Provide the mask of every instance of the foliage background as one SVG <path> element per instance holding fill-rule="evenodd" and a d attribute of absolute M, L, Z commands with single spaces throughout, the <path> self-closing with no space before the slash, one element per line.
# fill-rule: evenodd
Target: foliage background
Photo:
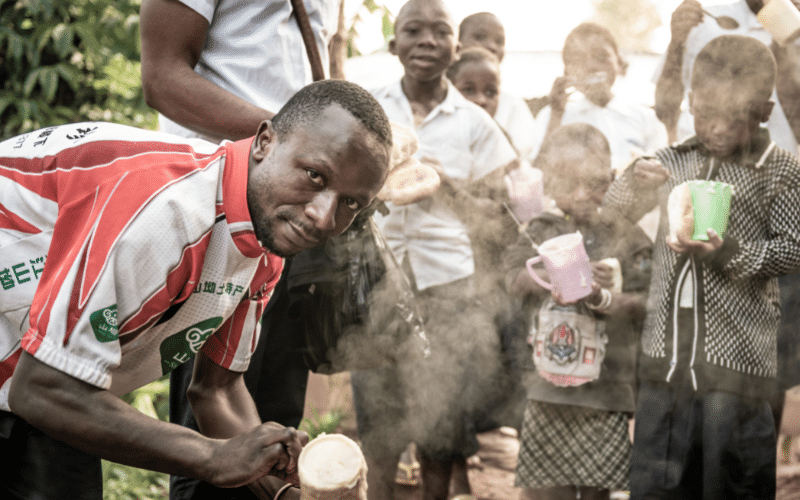
<path fill-rule="evenodd" d="M 47 126 L 80 121 L 101 120 L 152 128 L 157 126 L 156 113 L 145 104 L 140 81 L 139 0 L 0 0 L 0 125 L 0 140 Z"/>

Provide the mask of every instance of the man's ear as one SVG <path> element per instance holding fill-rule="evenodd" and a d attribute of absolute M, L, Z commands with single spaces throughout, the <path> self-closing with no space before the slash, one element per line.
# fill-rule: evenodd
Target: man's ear
<path fill-rule="evenodd" d="M 396 38 L 392 38 L 389 42 L 388 49 L 390 54 L 397 56 L 396 49 Z"/>
<path fill-rule="evenodd" d="M 265 120 L 260 124 L 251 146 L 251 155 L 255 161 L 259 161 L 263 160 L 270 148 L 270 146 L 276 139 L 274 130 L 270 120 Z"/>
<path fill-rule="evenodd" d="M 774 108 L 775 102 L 771 100 L 763 103 L 761 110 L 760 119 L 761 123 L 765 123 L 769 120 L 771 113 Z"/>

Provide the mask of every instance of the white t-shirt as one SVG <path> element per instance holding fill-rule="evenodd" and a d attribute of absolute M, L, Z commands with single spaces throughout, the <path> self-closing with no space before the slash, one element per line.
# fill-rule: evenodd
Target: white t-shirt
<path fill-rule="evenodd" d="M 390 120 L 414 129 L 419 139 L 420 149 L 415 155 L 418 159 L 427 156 L 436 157 L 449 177 L 460 180 L 476 181 L 513 161 L 516 154 L 498 125 L 484 110 L 468 100 L 449 82 L 446 99 L 433 109 L 419 126 L 415 126 L 411 107 L 399 81 L 372 92 L 383 107 Z M 467 229 L 459 217 L 442 201 L 435 196 L 418 203 L 400 207 L 389 204 L 390 214 L 384 217 L 376 213 L 375 218 L 398 261 L 408 258 L 418 289 L 423 290 L 430 287 L 449 283 L 471 276 L 475 269 L 472 249 Z"/>
<path fill-rule="evenodd" d="M 534 126 L 534 119 L 526 102 L 520 97 L 501 90 L 497 110 L 494 117 L 497 122 L 510 137 L 513 145 L 521 158 L 525 159 L 529 157 L 534 144 L 533 134 Z"/>
<path fill-rule="evenodd" d="M 599 129 L 608 140 L 612 156 L 612 168 L 621 169 L 628 165 L 634 157 L 668 146 L 668 137 L 665 127 L 658 119 L 652 109 L 644 105 L 627 101 L 615 95 L 605 107 L 596 106 L 578 91 L 569 96 L 561 124 L 578 123 L 587 123 Z M 538 153 L 546 133 L 551 114 L 551 108 L 549 104 L 536 115 L 534 133 L 534 145 L 530 159 L 533 161 Z"/>
<path fill-rule="evenodd" d="M 240 1 L 236 0 L 179 0 L 208 20 L 209 24 L 206 43 L 195 68 L 195 72 L 222 88 L 250 103 L 276 113 L 293 94 L 312 81 L 310 65 L 298 26 L 292 12 L 291 3 L 287 0 Z M 317 42 L 324 69 L 329 66 L 328 42 L 337 29 L 339 0 L 303 0 Z M 200 137 L 213 140 L 174 122 L 159 114 L 160 130 L 184 137 Z"/>
<path fill-rule="evenodd" d="M 698 54 L 707 43 L 721 35 L 732 34 L 749 36 L 758 40 L 768 46 L 772 44 L 772 37 L 760 24 L 745 0 L 739 0 L 732 3 L 704 7 L 715 16 L 730 16 L 739 23 L 739 28 L 732 30 L 727 30 L 720 27 L 715 20 L 704 15 L 703 22 L 692 29 L 686 41 L 683 60 L 682 77 L 685 93 L 678 124 L 677 139 L 681 141 L 695 135 L 693 118 L 688 108 L 688 93 L 691 89 L 691 73 L 694 62 Z M 772 100 L 776 103 L 766 126 L 770 132 L 770 137 L 779 146 L 797 155 L 798 144 L 788 121 L 778 100 L 777 93 L 773 90 Z M 654 81 L 658 80 L 664 65 L 664 57 L 656 70 Z"/>

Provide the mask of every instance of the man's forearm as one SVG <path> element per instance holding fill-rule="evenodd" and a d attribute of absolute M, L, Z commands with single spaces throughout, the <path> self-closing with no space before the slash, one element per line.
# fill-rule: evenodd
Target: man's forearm
<path fill-rule="evenodd" d="M 171 73 L 156 77 L 147 94 L 149 105 L 171 120 L 185 127 L 207 136 L 217 139 L 239 140 L 254 135 L 260 123 L 273 117 L 274 113 L 249 103 L 209 81 L 188 68 L 185 68 L 179 72 Z"/>
<path fill-rule="evenodd" d="M 16 369 L 9 401 L 13 412 L 51 436 L 84 451 L 115 462 L 165 473 L 210 480 L 212 475 L 209 467 L 213 451 L 214 441 L 186 428 L 153 419 L 139 412 L 112 394 L 73 378 L 40 362 L 24 352 Z"/>

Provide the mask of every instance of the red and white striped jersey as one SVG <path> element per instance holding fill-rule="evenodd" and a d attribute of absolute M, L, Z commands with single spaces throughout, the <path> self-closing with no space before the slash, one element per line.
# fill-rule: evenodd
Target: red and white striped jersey
<path fill-rule="evenodd" d="M 201 350 L 217 363 L 234 371 L 245 371 L 257 339 L 261 314 L 281 273 L 283 261 L 260 246 L 254 234 L 247 205 L 246 192 L 250 139 L 221 145 L 108 123 L 80 123 L 39 130 L 0 143 L 0 408 L 8 410 L 7 391 L 22 348 L 41 361 L 78 379 L 121 395 L 160 377 Z"/>

